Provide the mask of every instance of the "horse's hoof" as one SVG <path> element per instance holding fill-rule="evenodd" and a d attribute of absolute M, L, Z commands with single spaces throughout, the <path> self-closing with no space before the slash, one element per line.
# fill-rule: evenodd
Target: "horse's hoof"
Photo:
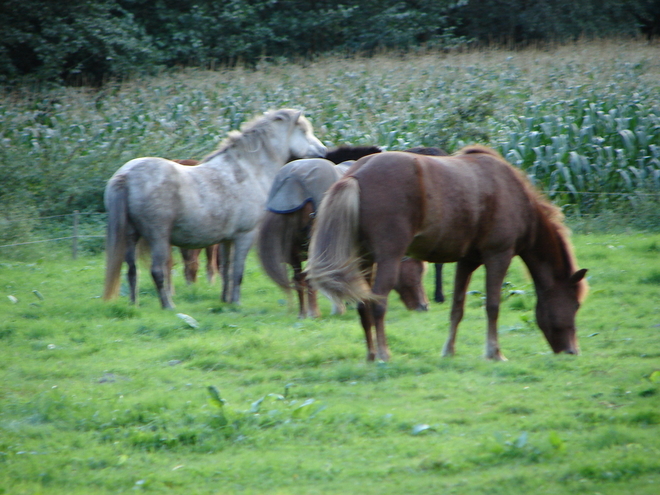
<path fill-rule="evenodd" d="M 444 357 L 452 357 L 455 355 L 455 351 L 453 347 L 444 346 L 441 356 Z"/>
<path fill-rule="evenodd" d="M 389 352 L 385 353 L 379 353 L 378 356 L 378 361 L 383 362 L 387 362 L 390 360 L 390 356 Z"/>

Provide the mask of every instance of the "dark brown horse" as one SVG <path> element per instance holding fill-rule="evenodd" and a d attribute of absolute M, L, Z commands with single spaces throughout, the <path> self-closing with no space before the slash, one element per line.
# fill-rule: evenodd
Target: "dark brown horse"
<path fill-rule="evenodd" d="M 307 275 L 313 285 L 332 298 L 357 300 L 367 343 L 367 360 L 388 360 L 390 356 L 386 340 L 384 324 L 388 295 L 396 281 L 401 259 L 405 254 L 432 262 L 457 262 L 449 336 L 442 355 L 454 355 L 457 328 L 463 315 L 466 290 L 474 270 L 482 264 L 486 267 L 486 309 L 488 324 L 485 354 L 488 359 L 504 360 L 498 343 L 497 324 L 502 282 L 513 257 L 519 255 L 527 266 L 534 282 L 537 295 L 536 316 L 537 322 L 554 352 L 579 353 L 574 319 L 580 303 L 587 294 L 586 269 L 578 269 L 560 211 L 536 191 L 522 173 L 489 148 L 471 146 L 450 157 L 430 157 L 398 152 L 381 153 L 358 160 L 342 179 L 333 185 L 324 198 L 315 222 L 310 247 Z M 375 263 L 378 267 L 372 284 L 364 276 Z M 375 324 L 377 348 L 374 347 L 371 329 Z"/>

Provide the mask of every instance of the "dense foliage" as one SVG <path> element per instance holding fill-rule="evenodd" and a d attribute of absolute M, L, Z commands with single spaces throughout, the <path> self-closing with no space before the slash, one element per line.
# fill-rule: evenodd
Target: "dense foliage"
<path fill-rule="evenodd" d="M 63 2 L 48 0 L 4 0 L 0 4 L 0 82 L 6 83 L 27 78 L 73 83 L 99 83 L 108 78 L 180 65 L 210 67 L 241 62 L 253 65 L 263 57 L 309 58 L 322 53 L 369 53 L 382 47 L 404 49 L 419 46 L 447 47 L 466 42 L 503 42 L 558 41 L 588 36 L 655 34 L 660 24 L 660 6 L 652 0 L 587 0 L 580 2 L 569 0 L 536 1 L 520 0 L 371 0 L 359 2 L 344 2 L 340 0 L 234 0 L 222 2 L 203 0 L 192 2 L 180 0 L 70 0 Z"/>
<path fill-rule="evenodd" d="M 302 107 L 315 126 L 316 134 L 329 146 L 375 144 L 391 149 L 405 149 L 416 145 L 440 146 L 453 153 L 462 145 L 475 142 L 490 145 L 523 170 L 557 203 L 578 214 L 617 210 L 635 213 L 631 221 L 658 228 L 657 210 L 660 197 L 660 99 L 657 49 L 644 43 L 595 42 L 572 44 L 552 50 L 485 50 L 459 54 L 430 53 L 399 58 L 386 55 L 350 60 L 330 57 L 313 64 L 262 64 L 256 71 L 239 68 L 216 71 L 188 70 L 165 76 L 108 84 L 101 90 L 59 87 L 38 91 L 25 90 L 6 92 L 0 106 L 2 180 L 0 184 L 0 212 L 12 222 L 0 227 L 0 238 L 7 243 L 25 239 L 31 229 L 25 217 L 104 211 L 102 199 L 105 182 L 123 163 L 138 156 L 162 156 L 172 158 L 201 158 L 212 151 L 230 129 L 238 129 L 245 120 L 270 108 Z"/>

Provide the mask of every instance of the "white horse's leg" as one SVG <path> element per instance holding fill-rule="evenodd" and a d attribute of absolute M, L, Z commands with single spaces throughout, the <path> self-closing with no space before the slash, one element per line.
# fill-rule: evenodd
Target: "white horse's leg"
<path fill-rule="evenodd" d="M 130 301 L 133 305 L 138 303 L 137 293 L 137 288 L 138 276 L 136 260 L 136 247 L 137 243 L 134 235 L 127 235 L 125 260 L 128 266 L 127 276 L 129 287 Z"/>
<path fill-rule="evenodd" d="M 221 302 L 228 302 L 228 296 L 230 292 L 231 283 L 230 276 L 230 268 L 231 264 L 230 262 L 233 250 L 232 241 L 225 241 L 220 244 L 218 252 L 220 270 L 222 281 Z"/>
<path fill-rule="evenodd" d="M 234 248 L 231 262 L 232 266 L 231 272 L 232 274 L 232 293 L 230 302 L 236 304 L 240 304 L 240 284 L 241 286 L 243 276 L 245 261 L 256 234 L 256 228 L 255 230 L 237 237 L 234 241 Z"/>
<path fill-rule="evenodd" d="M 163 239 L 158 241 L 154 241 L 150 242 L 152 259 L 151 272 L 163 309 L 169 309 L 174 307 L 170 292 L 170 276 L 168 272 L 170 271 L 171 248 L 167 239 Z"/>

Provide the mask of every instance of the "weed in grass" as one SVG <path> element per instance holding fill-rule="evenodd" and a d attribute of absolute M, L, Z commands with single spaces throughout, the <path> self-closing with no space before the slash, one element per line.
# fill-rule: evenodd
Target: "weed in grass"
<path fill-rule="evenodd" d="M 654 270 L 650 272 L 645 276 L 641 278 L 640 277 L 640 282 L 645 284 L 660 285 L 660 271 L 658 270 Z"/>

